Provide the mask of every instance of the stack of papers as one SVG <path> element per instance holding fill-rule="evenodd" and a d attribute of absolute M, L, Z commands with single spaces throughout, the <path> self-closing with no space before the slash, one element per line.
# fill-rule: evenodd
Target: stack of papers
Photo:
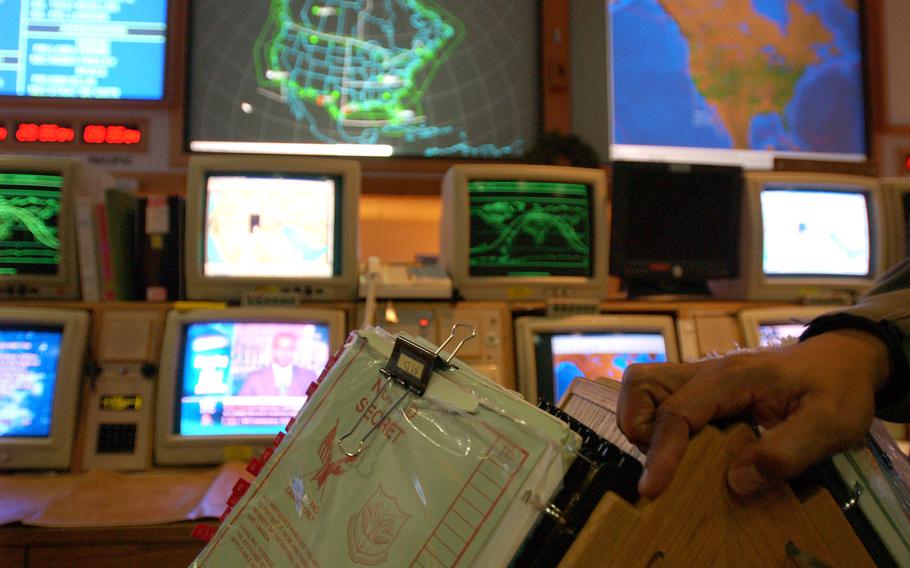
<path fill-rule="evenodd" d="M 193 566 L 507 566 L 559 486 L 581 440 L 567 425 L 479 375 L 455 358 L 452 368 L 434 371 L 425 395 L 407 394 L 399 405 L 394 405 L 406 392 L 399 384 L 388 384 L 379 371 L 390 359 L 394 339 L 380 330 L 354 333 L 268 463 L 197 559 Z M 360 442 L 374 425 L 376 429 L 365 439 L 362 452 L 352 457 Z M 341 447 L 337 441 L 353 429 Z"/>

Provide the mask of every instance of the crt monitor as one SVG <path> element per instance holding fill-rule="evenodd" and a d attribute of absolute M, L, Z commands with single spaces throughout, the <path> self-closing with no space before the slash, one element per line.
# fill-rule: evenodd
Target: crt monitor
<path fill-rule="evenodd" d="M 4 230 L 0 231 L 0 298 L 65 299 L 78 299 L 80 294 L 74 202 L 76 195 L 88 190 L 83 187 L 86 174 L 85 166 L 77 160 L 54 157 L 10 156 L 0 156 L 0 225 Z"/>
<path fill-rule="evenodd" d="M 779 307 L 750 308 L 742 310 L 737 314 L 745 347 L 751 348 L 783 345 L 796 340 L 800 337 L 809 322 L 821 315 L 836 308 L 836 306 L 783 306 Z"/>
<path fill-rule="evenodd" d="M 451 166 L 443 180 L 440 243 L 442 263 L 450 275 L 459 295 L 467 300 L 546 300 L 552 298 L 600 298 L 606 295 L 608 244 L 607 231 L 608 213 L 605 201 L 605 172 L 599 169 L 513 164 L 474 164 Z"/>
<path fill-rule="evenodd" d="M 0 97 L 16 97 L 21 99 L 54 98 L 83 101 L 96 100 L 153 101 L 162 101 L 165 97 L 169 1 L 165 0 L 86 2 L 65 1 L 57 2 L 16 1 L 0 3 Z"/>
<path fill-rule="evenodd" d="M 881 180 L 881 188 L 885 212 L 887 216 L 886 230 L 887 234 L 887 247 L 886 268 L 893 266 L 910 255 L 910 178 L 886 178 Z"/>
<path fill-rule="evenodd" d="M 776 172 L 750 172 L 747 176 L 740 254 L 741 270 L 738 278 L 711 282 L 712 290 L 719 297 L 747 300 L 776 300 L 849 301 L 869 287 L 883 270 L 885 259 L 884 218 L 878 179 L 869 177 L 835 174 Z"/>
<path fill-rule="evenodd" d="M 186 236 L 186 294 L 189 299 L 238 300 L 248 293 L 265 290 L 292 294 L 308 300 L 352 300 L 356 297 L 358 204 L 360 192 L 360 168 L 354 161 L 283 156 L 195 156 L 190 159 L 188 174 Z"/>
<path fill-rule="evenodd" d="M 743 173 L 740 167 L 632 162 L 614 162 L 612 173 L 612 223 L 610 259 L 610 274 L 621 277 L 630 296 L 663 295 L 708 295 L 707 280 L 736 276 L 739 270 L 738 243 L 740 232 L 740 214 L 743 190 Z"/>
<path fill-rule="evenodd" d="M 620 381 L 624 371 L 630 364 L 679 361 L 678 349 L 673 317 L 661 315 L 620 314 L 614 315 L 572 316 L 561 318 L 530 316 L 517 318 L 515 322 L 515 338 L 518 368 L 518 390 L 531 402 L 543 399 L 557 403 L 571 383 L 577 376 L 593 380 L 602 379 Z"/>
<path fill-rule="evenodd" d="M 84 357 L 89 331 L 89 314 L 85 311 L 72 309 L 15 307 L 0 309 L 0 470 L 17 469 L 45 469 L 64 470 L 70 467 Z"/>
<path fill-rule="evenodd" d="M 267 308 L 228 308 L 217 310 L 171 311 L 167 318 L 163 340 L 157 400 L 155 459 L 158 464 L 179 465 L 223 462 L 237 452 L 247 455 L 268 445 L 297 413 L 309 397 L 311 385 L 316 381 L 332 353 L 342 345 L 345 335 L 345 314 L 342 310 L 306 308 L 287 309 Z"/>

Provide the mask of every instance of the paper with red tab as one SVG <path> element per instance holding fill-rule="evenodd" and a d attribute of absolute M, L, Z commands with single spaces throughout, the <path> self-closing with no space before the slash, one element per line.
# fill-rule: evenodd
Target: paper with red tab
<path fill-rule="evenodd" d="M 546 503 L 558 488 L 580 442 L 577 436 L 562 422 L 479 375 L 456 358 L 452 367 L 434 370 L 424 397 L 408 393 L 396 384 L 388 385 L 380 370 L 389 361 L 394 339 L 382 330 L 355 333 L 268 462 L 192 566 L 323 566 L 506 566 L 539 516 L 542 503 Z M 365 437 L 362 452 L 353 455 Z M 338 441 L 353 428 L 341 446 Z"/>

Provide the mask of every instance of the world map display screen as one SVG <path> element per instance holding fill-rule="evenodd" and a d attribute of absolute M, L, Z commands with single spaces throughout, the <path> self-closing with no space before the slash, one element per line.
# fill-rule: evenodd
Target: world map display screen
<path fill-rule="evenodd" d="M 504 158 L 519 156 L 534 140 L 539 129 L 538 76 L 538 2 L 531 0 L 386 0 L 356 3 L 346 0 L 277 0 L 254 2 L 243 0 L 194 0 L 191 4 L 191 34 L 188 80 L 187 140 L 190 151 L 441 157 Z"/>
<path fill-rule="evenodd" d="M 650 332 L 592 332 L 588 333 L 543 334 L 534 337 L 539 378 L 538 393 L 553 393 L 553 401 L 558 402 L 573 380 L 580 377 L 592 380 L 607 379 L 621 381 L 623 373 L 629 365 L 639 363 L 667 362 L 666 343 L 662 334 Z"/>
<path fill-rule="evenodd" d="M 866 276 L 870 274 L 872 248 L 867 196 L 863 191 L 850 192 L 815 188 L 776 188 L 771 184 L 760 193 L 763 242 L 763 273 L 769 277 L 799 275 L 836 276 Z"/>
<path fill-rule="evenodd" d="M 0 276 L 41 275 L 54 275 L 58 273 L 61 258 L 59 226 L 61 209 L 61 192 L 65 179 L 58 174 L 42 173 L 0 172 Z"/>
<path fill-rule="evenodd" d="M 859 0 L 612 0 L 608 6 L 611 31 L 611 155 L 613 159 L 733 163 L 755 168 L 771 168 L 774 156 L 860 161 L 867 155 L 860 10 Z"/>
<path fill-rule="evenodd" d="M 205 252 L 203 271 L 206 277 L 273 278 L 329 278 L 340 273 L 341 252 L 340 212 L 341 178 L 277 176 L 257 174 L 220 174 L 212 172 L 206 179 Z"/>
<path fill-rule="evenodd" d="M 566 276 L 590 277 L 593 272 L 593 256 L 592 187 L 583 184 L 537 181 L 473 180 L 468 182 L 470 225 L 468 269 L 471 276 L 509 276 L 513 277 Z"/>
<path fill-rule="evenodd" d="M 62 338 L 62 328 L 26 327 L 0 327 L 0 438 L 16 437 L 46 438 L 50 435 L 53 419 L 53 406 Z"/>

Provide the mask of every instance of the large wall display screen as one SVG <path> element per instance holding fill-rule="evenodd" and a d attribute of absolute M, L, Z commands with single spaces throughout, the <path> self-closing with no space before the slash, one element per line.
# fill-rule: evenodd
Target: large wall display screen
<path fill-rule="evenodd" d="M 168 2 L 164 0 L 0 0 L 0 96 L 43 97 L 156 101 L 164 99 Z"/>
<path fill-rule="evenodd" d="M 866 159 L 867 143 L 864 96 L 861 21 L 862 1 L 852 0 L 617 0 L 609 3 L 611 67 L 611 155 L 612 159 L 734 163 L 757 168 L 770 167 L 775 156 L 856 161 Z"/>
<path fill-rule="evenodd" d="M 245 0 L 194 0 L 191 5 L 187 140 L 190 151 L 387 156 L 507 158 L 519 156 L 533 143 L 539 127 L 538 78 L 538 3 L 534 0 L 388 0 L 364 2 L 341 0 L 279 0 L 252 2 Z"/>

